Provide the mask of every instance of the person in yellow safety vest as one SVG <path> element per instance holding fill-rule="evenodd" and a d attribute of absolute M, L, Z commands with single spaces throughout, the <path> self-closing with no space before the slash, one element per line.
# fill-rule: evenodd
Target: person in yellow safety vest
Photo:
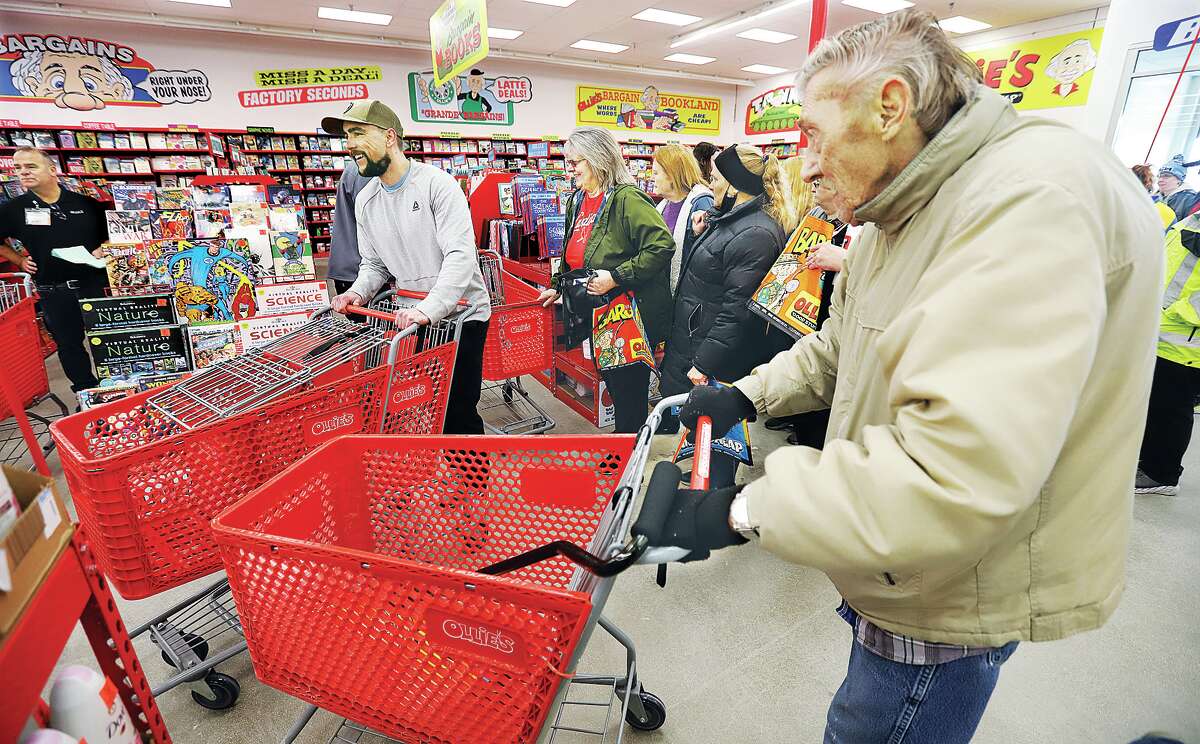
<path fill-rule="evenodd" d="M 1181 461 L 1191 439 L 1195 401 L 1200 392 L 1200 212 L 1179 222 L 1167 233 L 1165 284 L 1156 363 L 1144 436 L 1140 451 L 1135 493 L 1145 494 L 1176 495 L 1182 469 Z"/>

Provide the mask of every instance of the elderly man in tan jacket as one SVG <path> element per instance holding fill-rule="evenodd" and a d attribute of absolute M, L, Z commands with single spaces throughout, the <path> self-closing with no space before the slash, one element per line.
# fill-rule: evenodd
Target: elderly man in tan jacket
<path fill-rule="evenodd" d="M 680 493 L 668 525 L 668 543 L 691 549 L 693 558 L 751 539 L 782 558 L 826 571 L 846 601 L 839 611 L 855 631 L 848 673 L 828 712 L 826 742 L 969 742 L 994 688 L 1000 667 L 1020 641 L 1050 641 L 1101 626 L 1121 598 L 1136 464 L 1151 378 L 1162 275 L 1161 224 L 1137 180 L 1104 146 L 1059 123 L 1018 116 L 1004 98 L 982 84 L 976 67 L 951 44 L 928 13 L 905 10 L 849 29 L 818 46 L 798 76 L 804 100 L 803 129 L 810 143 L 804 178 L 834 189 L 838 218 L 866 225 L 834 287 L 830 318 L 823 328 L 724 390 L 697 387 L 680 413 L 685 425 L 709 414 L 718 432 L 759 412 L 781 417 L 827 407 L 832 411 L 825 450 L 785 447 L 767 457 L 764 477 L 738 489 Z"/>

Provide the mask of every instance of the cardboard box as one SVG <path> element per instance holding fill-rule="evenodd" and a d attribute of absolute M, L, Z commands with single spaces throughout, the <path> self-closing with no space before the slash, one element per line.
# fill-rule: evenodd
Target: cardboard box
<path fill-rule="evenodd" d="M 3 471 L 23 510 L 16 524 L 9 533 L 0 537 L 0 588 L 12 585 L 8 591 L 0 591 L 0 638 L 10 631 L 70 540 L 74 529 L 63 501 L 55 488 L 53 480 L 25 470 L 3 465 Z"/>

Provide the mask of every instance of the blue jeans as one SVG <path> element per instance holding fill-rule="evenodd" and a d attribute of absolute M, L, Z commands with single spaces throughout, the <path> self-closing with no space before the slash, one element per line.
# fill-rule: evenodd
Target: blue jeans
<path fill-rule="evenodd" d="M 1012 655 L 1018 644 L 1014 641 L 983 654 L 935 665 L 911 665 L 887 660 L 852 640 L 852 649 L 846 677 L 830 705 L 824 739 L 825 744 L 965 744 L 971 740 L 997 682 L 1001 665 Z"/>

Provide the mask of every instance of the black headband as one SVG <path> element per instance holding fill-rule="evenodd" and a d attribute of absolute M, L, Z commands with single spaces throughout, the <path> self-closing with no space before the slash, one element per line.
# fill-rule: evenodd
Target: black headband
<path fill-rule="evenodd" d="M 764 193 L 764 186 L 762 176 L 752 173 L 743 163 L 735 145 L 730 145 L 715 156 L 714 163 L 720 173 L 728 183 L 740 192 L 756 196 Z"/>

